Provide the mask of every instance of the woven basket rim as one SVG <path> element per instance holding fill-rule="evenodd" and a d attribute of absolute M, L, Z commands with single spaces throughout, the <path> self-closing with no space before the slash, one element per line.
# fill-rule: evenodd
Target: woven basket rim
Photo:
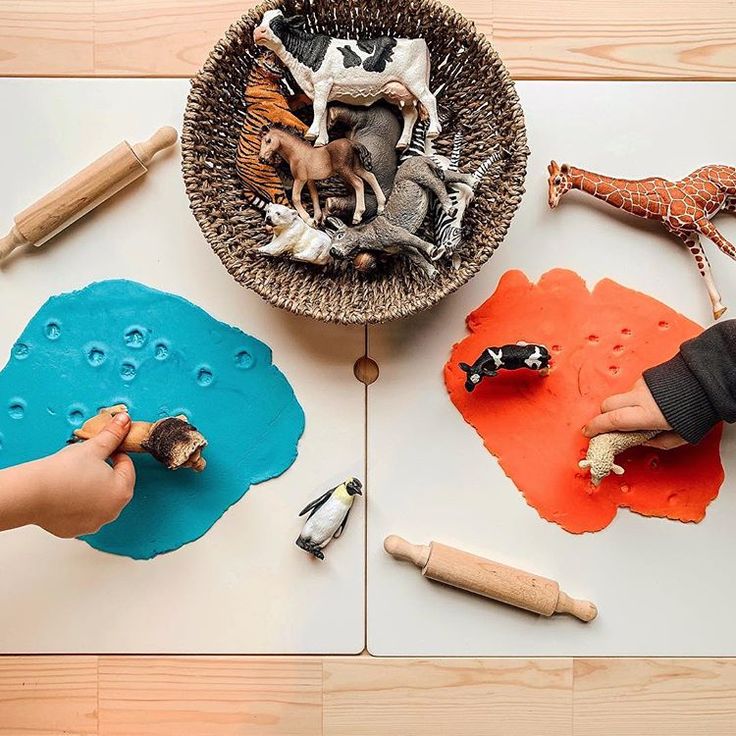
<path fill-rule="evenodd" d="M 502 211 L 495 217 L 493 232 L 487 236 L 493 243 L 476 257 L 463 260 L 460 268 L 441 284 L 429 280 L 421 298 L 398 299 L 398 303 L 362 305 L 348 312 L 335 308 L 328 298 L 316 303 L 297 301 L 258 278 L 243 279 L 243 274 L 227 263 L 222 262 L 234 278 L 272 304 L 297 314 L 314 318 L 321 321 L 345 324 L 377 324 L 403 318 L 430 308 L 468 282 L 482 268 L 505 237 L 523 194 L 529 152 L 523 113 L 513 81 L 502 61 L 486 37 L 477 31 L 473 22 L 437 0 L 419 0 L 420 4 L 432 7 L 473 36 L 477 44 L 488 57 L 497 80 L 510 102 L 511 117 L 509 124 L 514 134 L 513 145 L 509 154 L 509 171 L 513 172 L 515 180 L 511 186 Z M 282 7 L 285 0 L 266 0 L 245 13 L 232 24 L 211 51 L 202 68 L 192 79 L 184 115 L 182 134 L 182 171 L 191 208 L 206 240 L 221 258 L 218 248 L 224 245 L 217 218 L 213 217 L 211 204 L 201 195 L 195 151 L 199 108 L 198 97 L 209 93 L 209 86 L 215 82 L 215 74 L 232 45 L 241 41 L 244 32 L 268 10 Z M 392 8 L 406 4 L 406 0 L 392 0 Z M 296 268 L 310 269 L 315 267 L 293 262 Z M 355 0 L 343 0 L 352 5 Z"/>

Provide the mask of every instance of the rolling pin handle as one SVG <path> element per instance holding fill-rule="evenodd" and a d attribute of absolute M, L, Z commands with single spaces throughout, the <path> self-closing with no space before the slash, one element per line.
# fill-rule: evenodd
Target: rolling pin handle
<path fill-rule="evenodd" d="M 173 127 L 165 126 L 158 130 L 146 141 L 133 145 L 132 149 L 135 155 L 144 166 L 148 165 L 156 154 L 165 149 L 171 146 L 176 142 L 178 135 L 177 131 Z"/>
<path fill-rule="evenodd" d="M 1 261 L 11 254 L 16 248 L 27 244 L 27 242 L 18 229 L 17 226 L 13 226 L 9 233 L 4 237 L 0 239 L 0 261 Z"/>
<path fill-rule="evenodd" d="M 596 618 L 598 612 L 596 607 L 593 603 L 588 601 L 575 599 L 560 590 L 555 612 L 561 613 L 567 613 L 572 615 L 584 622 L 589 622 Z"/>
<path fill-rule="evenodd" d="M 423 568 L 427 565 L 432 547 L 425 545 L 415 545 L 408 542 L 400 536 L 394 535 L 390 535 L 384 539 L 384 548 L 387 553 L 396 559 L 411 562 L 419 568 Z"/>

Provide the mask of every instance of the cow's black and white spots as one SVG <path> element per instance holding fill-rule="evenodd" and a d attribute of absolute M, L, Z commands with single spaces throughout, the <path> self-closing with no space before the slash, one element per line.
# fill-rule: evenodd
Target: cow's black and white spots
<path fill-rule="evenodd" d="M 321 67 L 331 41 L 328 35 L 308 33 L 303 26 L 303 18 L 299 16 L 288 18 L 279 13 L 270 20 L 269 26 L 274 35 L 278 38 L 289 53 L 302 64 L 316 72 Z"/>
<path fill-rule="evenodd" d="M 389 37 L 380 37 L 372 40 L 362 40 L 358 41 L 358 48 L 371 55 L 363 61 L 363 68 L 369 72 L 384 72 L 388 63 L 393 59 L 393 51 L 397 44 L 397 39 Z"/>
<path fill-rule="evenodd" d="M 338 49 L 343 55 L 343 63 L 346 69 L 358 66 L 362 63 L 361 57 L 348 45 L 344 46 L 339 46 Z"/>
<path fill-rule="evenodd" d="M 467 374 L 465 387 L 468 392 L 472 392 L 475 388 L 484 378 L 494 376 L 501 370 L 509 370 L 528 369 L 537 371 L 544 375 L 548 372 L 551 356 L 545 345 L 519 342 L 508 345 L 487 347 L 471 366 L 466 363 L 460 363 L 459 367 Z"/>
<path fill-rule="evenodd" d="M 313 120 L 305 136 L 318 146 L 326 144 L 329 139 L 326 122 L 327 104 L 332 101 L 361 106 L 367 106 L 384 99 L 399 107 L 406 127 L 398 144 L 403 147 L 409 143 L 413 127 L 421 110 L 429 117 L 428 138 L 437 137 L 441 132 L 435 95 L 430 90 L 430 54 L 426 41 L 421 38 L 409 39 L 384 36 L 372 39 L 341 39 L 305 30 L 303 17 L 285 17 L 280 8 L 265 11 L 261 22 L 253 31 L 254 42 L 271 49 L 288 69 L 303 92 L 313 100 Z"/>

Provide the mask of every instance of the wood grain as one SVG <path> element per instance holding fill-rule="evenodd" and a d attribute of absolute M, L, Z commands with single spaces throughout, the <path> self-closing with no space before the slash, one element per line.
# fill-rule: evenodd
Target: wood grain
<path fill-rule="evenodd" d="M 58 75 L 78 76 L 94 74 L 94 0 L 0 0 L 0 75 Z"/>
<path fill-rule="evenodd" d="M 579 659 L 574 662 L 575 733 L 587 736 L 640 736 L 728 736 L 733 733 L 736 722 L 736 660 L 730 659 Z"/>
<path fill-rule="evenodd" d="M 607 0 L 595 2 L 587 0 L 493 0 L 493 42 L 515 78 L 585 79 L 591 78 L 646 79 L 736 79 L 736 15 L 733 4 L 727 0 L 649 0 Z"/>
<path fill-rule="evenodd" d="M 736 659 L 390 659 L 369 657 L 169 657 L 0 656 L 0 736 L 54 736 L 63 734 L 113 736 L 233 736 L 393 736 L 563 736 L 732 736 L 736 717 Z"/>
<path fill-rule="evenodd" d="M 546 736 L 570 736 L 572 730 L 571 661 L 556 659 L 523 660 L 465 659 L 379 659 L 361 657 L 324 660 L 324 736 L 448 736 L 528 736 L 542 733 Z"/>
<path fill-rule="evenodd" d="M 6 656 L 0 658 L 0 736 L 54 736 L 58 734 L 73 734 L 78 735 L 97 734 L 97 657 L 91 656 L 62 657 L 56 656 Z"/>
<path fill-rule="evenodd" d="M 189 736 L 316 736 L 321 735 L 322 701 L 322 662 L 317 658 L 165 657 L 100 657 L 99 674 L 99 736 L 168 736 L 182 734 Z"/>
<path fill-rule="evenodd" d="M 451 0 L 450 4 L 468 17 L 490 38 L 516 79 L 736 79 L 736 11 L 732 0 L 554 0 Z M 116 0 L 0 0 L 0 75 L 190 76 L 198 70 L 214 44 L 237 17 L 257 3 L 253 0 Z"/>

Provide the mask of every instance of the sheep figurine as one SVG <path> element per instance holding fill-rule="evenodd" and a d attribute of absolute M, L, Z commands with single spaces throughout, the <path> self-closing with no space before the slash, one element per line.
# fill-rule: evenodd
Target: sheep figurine
<path fill-rule="evenodd" d="M 634 432 L 613 432 L 601 434 L 591 438 L 585 459 L 579 461 L 579 467 L 590 470 L 592 484 L 598 487 L 603 479 L 612 473 L 622 475 L 625 469 L 614 461 L 617 455 L 630 448 L 644 444 L 657 435 L 659 431 L 638 431 Z"/>

